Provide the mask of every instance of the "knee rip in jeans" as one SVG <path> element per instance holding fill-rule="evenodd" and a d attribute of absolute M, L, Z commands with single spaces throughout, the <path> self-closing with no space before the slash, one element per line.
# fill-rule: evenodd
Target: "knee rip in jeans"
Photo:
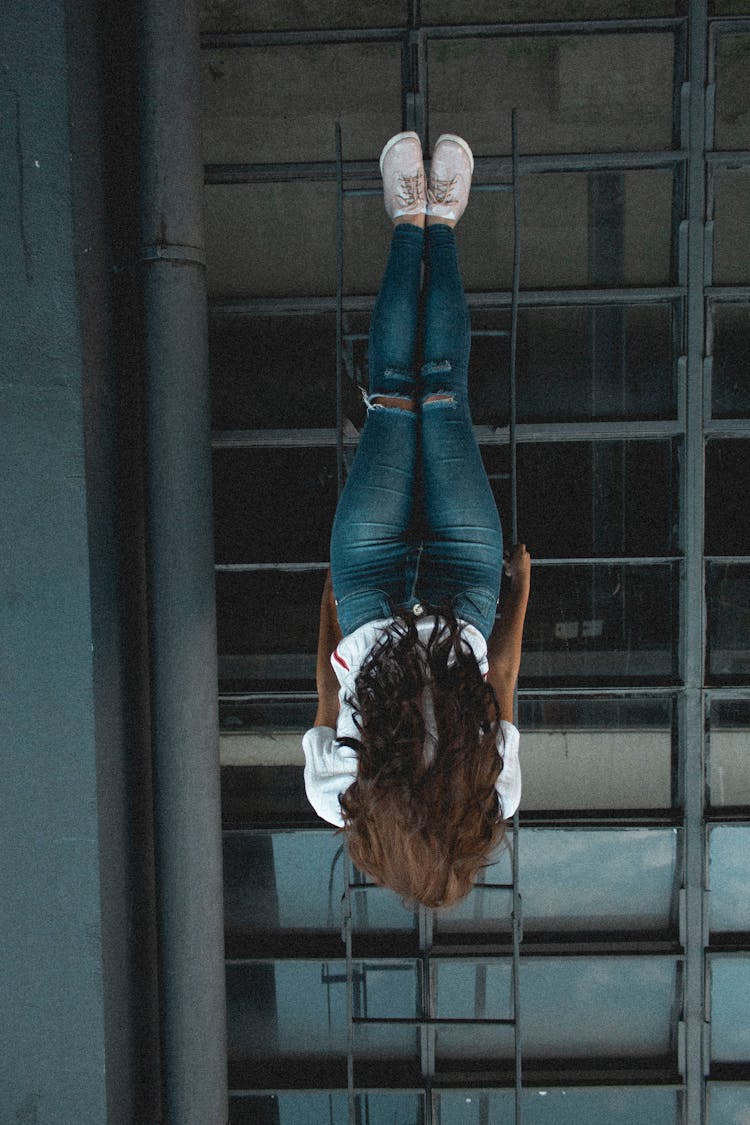
<path fill-rule="evenodd" d="M 371 395 L 362 390 L 362 396 L 368 411 L 373 410 L 380 410 L 393 409 L 402 412 L 415 413 L 415 405 L 412 398 L 404 395 L 398 394 L 378 393 Z"/>
<path fill-rule="evenodd" d="M 425 385 L 425 393 L 422 399 L 422 405 L 444 402 L 451 406 L 456 406 L 456 397 L 454 392 L 450 389 L 440 385 L 443 378 L 451 373 L 453 369 L 450 360 L 440 360 L 425 363 L 421 372 Z M 437 383 L 437 389 L 431 390 L 430 382 L 434 388 Z"/>
<path fill-rule="evenodd" d="M 451 406 L 456 406 L 456 398 L 454 393 L 450 391 L 437 391 L 426 396 L 422 401 L 423 406 L 435 403 L 445 403 Z"/>

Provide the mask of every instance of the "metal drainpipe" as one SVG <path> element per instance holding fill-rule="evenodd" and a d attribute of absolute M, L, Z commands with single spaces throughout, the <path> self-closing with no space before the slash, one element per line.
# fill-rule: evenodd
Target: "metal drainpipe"
<path fill-rule="evenodd" d="M 143 290 L 149 523 L 149 598 L 158 905 L 164 1125 L 225 1125 L 228 1117 L 216 637 L 206 299 L 202 209 L 203 189 L 199 102 L 200 74 L 197 0 L 140 0 L 139 42 L 141 163 L 141 269 Z"/>

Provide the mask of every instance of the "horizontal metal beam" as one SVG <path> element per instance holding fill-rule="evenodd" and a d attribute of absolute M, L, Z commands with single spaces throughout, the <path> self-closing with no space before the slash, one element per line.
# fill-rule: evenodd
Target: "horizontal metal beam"
<path fill-rule="evenodd" d="M 582 1085 L 604 1089 L 647 1086 L 670 1090 L 684 1090 L 676 1068 L 676 1061 L 670 1056 L 664 1057 L 538 1058 L 524 1058 L 524 1089 L 568 1088 Z M 346 1058 L 320 1054 L 291 1058 L 265 1057 L 254 1055 L 245 1060 L 230 1060 L 229 1069 L 230 1094 L 234 1097 L 242 1095 L 275 1094 L 282 1090 L 345 1092 L 347 1088 Z M 514 1088 L 515 1076 L 512 1057 L 457 1061 L 447 1074 L 443 1069 L 432 1077 L 430 1084 L 433 1091 L 488 1091 Z M 359 1060 L 355 1069 L 354 1091 L 398 1091 L 424 1093 L 424 1077 L 417 1062 L 379 1057 Z"/>
<path fill-rule="evenodd" d="M 731 151 L 733 150 L 720 151 L 714 150 L 706 153 L 706 160 L 709 166 L 714 170 L 717 168 L 745 168 L 750 167 L 750 151 L 745 150 Z"/>
<path fill-rule="evenodd" d="M 660 286 L 598 289 L 582 288 L 520 290 L 519 303 L 520 307 L 623 306 L 673 304 L 685 296 L 685 286 Z M 278 297 L 214 297 L 209 300 L 209 312 L 212 317 L 227 316 L 313 316 L 336 312 L 336 295 L 311 297 L 301 295 Z M 512 297 L 510 290 L 467 292 L 467 303 L 470 309 L 510 309 Z M 375 295 L 344 295 L 342 311 L 352 313 L 370 313 L 375 303 Z M 725 300 L 750 301 L 750 287 L 719 287 L 711 292 Z"/>
<path fill-rule="evenodd" d="M 516 440 L 522 443 L 548 443 L 635 440 L 664 440 L 681 436 L 684 428 L 675 420 L 646 421 L 581 422 L 567 423 L 518 423 L 516 427 Z M 213 449 L 294 448 L 336 448 L 336 430 L 332 426 L 306 429 L 269 429 L 213 431 L 212 444 Z M 474 430 L 479 445 L 492 446 L 509 444 L 509 427 L 492 428 L 484 425 L 475 425 Z M 344 444 L 357 446 L 360 434 L 351 426 L 343 435 Z M 738 437 L 745 433 L 745 429 L 733 431 Z M 745 428 L 750 432 L 750 424 Z"/>
<path fill-rule="evenodd" d="M 501 23 L 423 25 L 417 31 L 404 26 L 391 27 L 298 29 L 271 31 L 206 31 L 201 34 L 201 47 L 206 50 L 248 48 L 275 46 L 302 46 L 326 43 L 399 42 L 405 39 L 410 42 L 419 39 L 513 38 L 523 36 L 549 36 L 622 33 L 649 33 L 675 31 L 683 25 L 684 17 L 656 17 L 639 19 L 560 20 L 548 21 Z"/>
<path fill-rule="evenodd" d="M 589 556 L 585 557 L 537 558 L 531 559 L 531 566 L 538 568 L 545 568 L 565 566 L 605 566 L 646 566 L 670 564 L 679 561 L 680 556 L 640 556 L 634 557 L 612 556 Z M 304 562 L 296 563 L 266 562 L 256 563 L 223 563 L 214 565 L 217 572 L 234 573 L 272 572 L 295 573 L 307 573 L 317 571 L 325 572 L 328 568 L 328 562 Z M 737 557 L 722 557 L 719 561 L 726 563 L 741 562 L 750 563 L 750 555 Z"/>
<path fill-rule="evenodd" d="M 558 173 L 673 168 L 687 160 L 684 149 L 613 152 L 529 154 L 518 156 L 520 175 Z M 286 183 L 290 182 L 337 183 L 337 166 L 335 161 L 279 162 L 266 163 L 236 163 L 208 164 L 204 165 L 204 181 L 206 185 Z M 512 157 L 504 155 L 475 157 L 473 189 L 481 191 L 496 188 L 511 189 Z M 372 189 L 373 194 L 381 194 L 378 161 L 346 161 L 342 166 L 345 184 L 354 181 L 377 181 L 378 187 Z M 727 159 L 739 156 L 742 163 L 742 153 L 727 153 Z M 345 189 L 344 195 L 356 193 L 354 189 Z"/>

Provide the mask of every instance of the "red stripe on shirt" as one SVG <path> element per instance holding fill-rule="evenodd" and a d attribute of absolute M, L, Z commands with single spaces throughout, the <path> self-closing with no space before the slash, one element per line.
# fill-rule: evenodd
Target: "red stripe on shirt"
<path fill-rule="evenodd" d="M 349 671 L 349 666 L 340 656 L 337 649 L 333 651 L 333 658 L 347 671 Z"/>

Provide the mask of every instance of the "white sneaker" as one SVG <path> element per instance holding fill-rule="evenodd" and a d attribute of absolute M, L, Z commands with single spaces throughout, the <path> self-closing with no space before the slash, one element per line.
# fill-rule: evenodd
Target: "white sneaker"
<path fill-rule="evenodd" d="M 383 180 L 384 202 L 386 211 L 391 219 L 406 215 L 424 214 L 426 209 L 425 180 L 421 144 L 418 134 L 414 132 L 402 132 L 393 137 L 385 144 L 380 157 L 380 169 Z"/>
<path fill-rule="evenodd" d="M 427 215 L 457 221 L 465 210 L 468 200 L 474 164 L 473 154 L 467 142 L 455 135 L 443 134 L 438 139 L 434 148 L 427 188 Z"/>

